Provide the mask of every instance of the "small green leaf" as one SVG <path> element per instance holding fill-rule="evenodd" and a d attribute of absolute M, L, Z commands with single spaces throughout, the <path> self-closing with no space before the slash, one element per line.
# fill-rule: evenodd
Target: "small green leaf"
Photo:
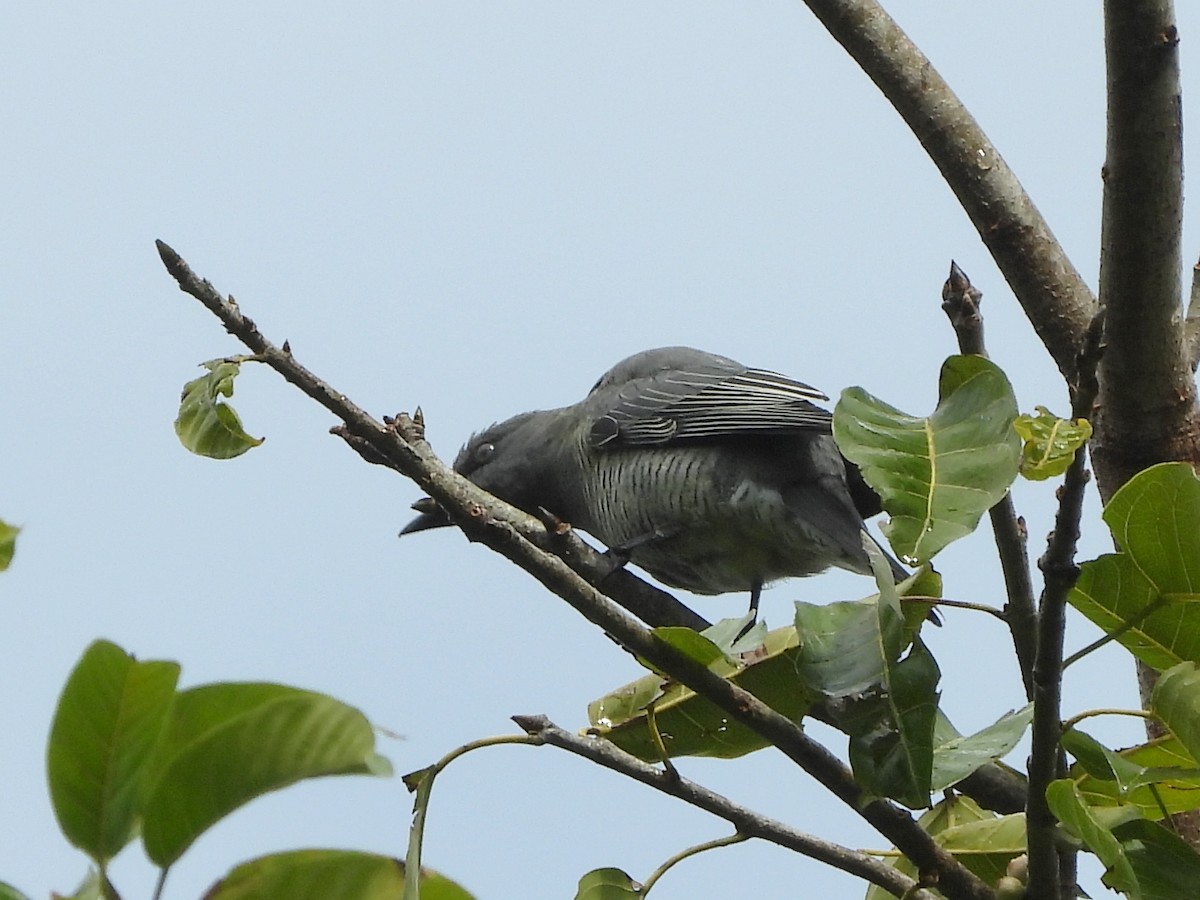
<path fill-rule="evenodd" d="M 156 755 L 155 777 L 144 809 L 143 838 L 148 856 L 160 866 L 170 865 L 200 834 L 225 815 L 255 797 L 303 779 L 336 774 L 391 774 L 388 762 L 374 752 L 374 730 L 361 712 L 328 696 L 281 685 L 258 683 L 219 683 L 199 687 L 178 693 L 169 726 Z"/>
<path fill-rule="evenodd" d="M 1022 443 L 1011 425 L 1018 413 L 1012 389 L 1002 371 L 982 356 L 956 356 L 948 359 L 941 370 L 938 408 L 928 417 L 910 416 L 855 387 L 844 391 L 834 413 L 833 433 L 838 446 L 880 496 L 891 521 L 882 527 L 894 548 L 907 562 L 926 562 L 949 543 L 975 530 L 981 516 L 1004 496 L 1017 474 Z"/>
<path fill-rule="evenodd" d="M 1032 703 L 1018 710 L 1008 712 L 993 724 L 970 736 L 959 736 L 937 746 L 934 751 L 933 762 L 932 789 L 938 791 L 954 785 L 986 764 L 1000 759 L 1009 753 L 1020 740 L 1031 722 L 1033 711 Z"/>
<path fill-rule="evenodd" d="M 622 870 L 614 868 L 600 868 L 587 873 L 579 880 L 575 900 L 627 900 L 641 896 L 636 883 Z"/>
<path fill-rule="evenodd" d="M 405 867 L 403 861 L 385 856 L 347 850 L 298 850 L 265 856 L 240 864 L 210 888 L 204 900 L 273 900 L 280 897 L 289 900 L 397 900 L 403 896 Z M 472 896 L 461 887 L 443 876 L 426 869 L 421 872 L 420 888 L 422 900 L 472 900 Z"/>
<path fill-rule="evenodd" d="M 0 571 L 6 570 L 10 565 L 14 555 L 16 538 L 21 529 L 15 526 L 9 525 L 0 519 Z"/>
<path fill-rule="evenodd" d="M 1085 445 L 1092 435 L 1092 425 L 1085 419 L 1067 420 L 1056 417 L 1046 407 L 1036 406 L 1036 416 L 1024 414 L 1018 416 L 1014 422 L 1014 428 L 1023 441 L 1020 474 L 1029 480 L 1040 481 L 1063 474 L 1071 464 L 1079 448 Z"/>
<path fill-rule="evenodd" d="M 240 455 L 264 442 L 262 438 L 254 438 L 245 432 L 236 411 L 220 398 L 231 397 L 234 391 L 233 382 L 240 370 L 240 363 L 228 360 L 215 360 L 202 364 L 209 370 L 207 374 L 187 383 L 182 392 L 180 409 L 175 424 L 175 431 L 184 447 L 195 454 L 217 459 L 229 459 Z"/>
<path fill-rule="evenodd" d="M 51 801 L 65 837 L 103 867 L 134 837 L 151 754 L 165 726 L 180 668 L 171 662 L 138 662 L 114 643 L 98 640 L 87 649 L 68 679 L 56 709 L 48 743 L 47 764 Z"/>
<path fill-rule="evenodd" d="M 1179 463 L 1158 464 L 1137 474 L 1113 496 L 1102 514 L 1122 552 L 1107 554 L 1083 564 L 1077 581 L 1068 598 L 1071 604 L 1108 633 L 1118 632 L 1116 639 L 1144 662 L 1161 671 L 1187 660 L 1200 662 L 1200 576 L 1200 483 L 1190 465 Z"/>

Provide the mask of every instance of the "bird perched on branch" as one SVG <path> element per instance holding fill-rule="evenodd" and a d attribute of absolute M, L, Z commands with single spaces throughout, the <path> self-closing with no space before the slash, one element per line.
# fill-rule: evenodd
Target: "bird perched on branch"
<path fill-rule="evenodd" d="M 832 414 L 814 403 L 829 399 L 814 388 L 771 371 L 747 367 L 731 359 L 683 346 L 641 351 L 605 373 L 581 402 L 558 409 L 524 413 L 474 434 L 455 460 L 454 469 L 488 492 L 532 514 L 542 509 L 601 540 L 618 559 L 634 562 L 664 584 L 704 595 L 749 591 L 756 612 L 762 587 L 778 579 L 816 574 L 834 566 L 870 576 L 871 568 L 863 546 L 864 518 L 880 511 L 878 498 L 840 454 L 831 435 Z M 401 535 L 452 524 L 436 502 L 426 497 L 412 506 L 421 514 L 404 528 Z M 908 575 L 898 562 L 888 556 L 896 580 Z"/>

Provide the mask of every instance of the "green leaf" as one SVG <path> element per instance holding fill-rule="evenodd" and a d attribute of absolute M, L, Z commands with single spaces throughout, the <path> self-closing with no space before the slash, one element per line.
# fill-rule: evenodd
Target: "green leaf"
<path fill-rule="evenodd" d="M 1068 599 L 1073 605 L 1110 635 L 1122 628 L 1116 639 L 1144 662 L 1161 671 L 1187 660 L 1200 662 L 1200 580 L 1200 482 L 1188 464 L 1166 463 L 1139 472 L 1112 497 L 1103 514 L 1122 553 L 1104 555 L 1081 566 L 1080 576 Z"/>
<path fill-rule="evenodd" d="M 890 797 L 917 809 L 928 805 L 932 763 L 933 726 L 936 715 L 936 685 L 940 674 L 933 659 L 919 639 L 914 642 L 907 658 L 900 660 L 904 636 L 904 622 L 895 593 L 886 590 L 875 601 L 839 602 L 821 606 L 800 602 L 796 603 L 796 627 L 801 639 L 797 670 L 803 683 L 826 698 L 826 707 L 840 728 L 850 736 L 849 758 L 857 780 L 872 794 Z"/>
<path fill-rule="evenodd" d="M 1092 807 L 1134 804 L 1147 819 L 1158 819 L 1165 815 L 1200 809 L 1200 768 L 1176 737 L 1167 736 L 1148 743 L 1119 751 L 1119 756 L 1138 767 L 1141 773 L 1126 784 L 1118 784 L 1113 772 L 1081 775 L 1085 768 L 1083 758 L 1070 772 L 1087 803 Z M 1087 767 L 1099 769 L 1109 765 L 1106 760 L 1103 766 L 1092 763 Z"/>
<path fill-rule="evenodd" d="M 921 816 L 917 823 L 970 871 L 990 885 L 1005 873 L 1008 862 L 1025 852 L 1025 821 L 1023 813 L 1000 817 L 983 809 L 967 797 L 952 792 Z M 890 857 L 899 871 L 915 879 L 918 873 L 915 865 L 904 856 Z M 892 900 L 892 895 L 881 888 L 873 887 L 867 892 L 866 900 Z"/>
<path fill-rule="evenodd" d="M 938 696 L 936 688 L 940 675 L 936 662 L 921 640 L 916 640 L 905 658 L 889 668 L 889 675 L 884 698 L 888 704 L 885 716 L 874 723 L 870 731 L 850 735 L 849 756 L 856 779 L 871 793 L 889 797 L 912 808 L 923 808 L 929 806 L 932 771 L 933 732 Z"/>
<path fill-rule="evenodd" d="M 9 525 L 0 519 L 0 571 L 6 570 L 10 565 L 14 555 L 16 538 L 21 529 L 15 526 Z"/>
<path fill-rule="evenodd" d="M 400 859 L 356 851 L 311 849 L 293 851 L 265 856 L 240 864 L 210 888 L 204 900 L 275 900 L 282 897 L 291 900 L 397 900 L 403 896 L 405 867 Z M 424 869 L 421 874 L 420 888 L 422 900 L 472 900 L 472 896 L 463 888 L 441 875 Z"/>
<path fill-rule="evenodd" d="M 1081 768 L 1097 780 L 1113 782 L 1116 788 L 1116 797 L 1126 806 L 1128 798 L 1137 788 L 1157 783 L 1160 778 L 1169 778 L 1186 770 L 1151 769 L 1141 765 L 1105 746 L 1091 736 L 1073 727 L 1061 738 L 1063 748 L 1078 760 Z"/>
<path fill-rule="evenodd" d="M 575 900 L 627 900 L 641 896 L 635 882 L 622 870 L 614 868 L 600 868 L 587 873 L 579 880 Z"/>
<path fill-rule="evenodd" d="M 390 774 L 390 765 L 375 753 L 373 728 L 361 712 L 328 696 L 281 685 L 260 683 L 222 683 L 198 687 L 179 693 L 156 760 L 156 775 L 144 809 L 143 838 L 148 856 L 160 866 L 170 865 L 206 829 L 228 813 L 257 796 L 307 778 L 338 774 Z"/>
<path fill-rule="evenodd" d="M 198 455 L 218 459 L 228 459 L 238 456 L 263 443 L 263 439 L 252 437 L 244 431 L 239 417 L 235 410 L 220 398 L 231 397 L 234 391 L 233 382 L 240 370 L 240 363 L 228 360 L 215 360 L 201 364 L 210 371 L 201 377 L 187 383 L 182 392 L 180 409 L 175 424 L 176 434 L 185 448 Z"/>
<path fill-rule="evenodd" d="M 1012 424 L 1018 412 L 1012 390 L 1001 369 L 981 356 L 956 356 L 948 359 L 941 370 L 938 408 L 928 417 L 910 416 L 855 387 L 845 390 L 834 412 L 833 433 L 838 446 L 880 496 L 891 521 L 882 527 L 897 554 L 913 564 L 927 561 L 948 544 L 974 531 L 982 515 L 1004 496 L 1018 472 L 1021 444 Z"/>
<path fill-rule="evenodd" d="M 135 833 L 151 753 L 165 725 L 179 673 L 179 666 L 169 662 L 138 662 L 114 643 L 100 640 L 88 647 L 68 679 L 56 709 L 48 743 L 47 766 L 51 799 L 59 825 L 67 839 L 103 867 L 130 841 Z"/>
<path fill-rule="evenodd" d="M 1102 823 L 1096 811 L 1088 807 L 1072 780 L 1062 779 L 1051 783 L 1047 790 L 1047 801 L 1053 814 L 1095 854 L 1107 868 L 1103 883 L 1114 889 L 1138 897 L 1138 880 L 1121 844 L 1109 828 Z"/>
<path fill-rule="evenodd" d="M 724 664 L 720 668 L 730 671 L 736 669 L 736 662 L 728 657 L 719 646 L 706 636 L 690 628 L 674 626 L 655 627 L 651 633 L 655 640 L 674 649 L 692 661 L 706 667 L 714 667 L 719 662 Z"/>
<path fill-rule="evenodd" d="M 1014 422 L 1014 428 L 1023 441 L 1020 472 L 1025 478 L 1036 481 L 1045 480 L 1065 473 L 1080 447 L 1084 446 L 1092 434 L 1091 424 L 1085 419 L 1067 420 L 1056 417 L 1046 407 L 1036 406 L 1037 416 L 1023 414 L 1018 416 Z"/>
<path fill-rule="evenodd" d="M 669 756 L 704 756 L 734 758 L 768 746 L 764 738 L 732 719 L 713 703 L 680 684 L 667 681 L 653 673 L 624 686 L 589 704 L 588 713 L 592 732 L 645 761 L 660 761 L 660 756 L 649 727 L 646 708 L 653 704 L 657 728 Z M 795 628 L 783 628 L 770 632 L 750 660 L 735 663 L 723 654 L 714 659 L 713 668 L 790 719 L 798 722 L 810 707 L 813 697 L 796 675 L 797 637 Z"/>
<path fill-rule="evenodd" d="M 31 900 L 27 896 L 12 886 L 4 882 L 0 882 L 0 900 Z"/>
<path fill-rule="evenodd" d="M 1120 842 L 1126 858 L 1136 877 L 1142 900 L 1175 900 L 1195 896 L 1197 884 L 1200 884 L 1200 855 L 1178 836 L 1159 824 L 1141 819 L 1136 819 L 1114 827 L 1113 834 Z"/>
<path fill-rule="evenodd" d="M 932 789 L 938 791 L 954 785 L 986 764 L 999 760 L 1010 752 L 1020 740 L 1031 722 L 1033 711 L 1032 703 L 1018 710 L 1008 712 L 993 724 L 968 737 L 959 736 L 937 746 L 934 750 L 933 760 Z"/>
<path fill-rule="evenodd" d="M 1150 708 L 1182 744 L 1193 759 L 1200 758 L 1200 670 L 1194 662 L 1184 662 L 1162 673 L 1152 689 Z"/>

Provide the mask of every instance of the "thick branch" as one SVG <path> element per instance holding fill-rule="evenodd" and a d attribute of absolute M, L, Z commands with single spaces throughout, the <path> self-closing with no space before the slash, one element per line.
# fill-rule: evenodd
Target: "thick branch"
<path fill-rule="evenodd" d="M 909 126 L 954 192 L 1061 372 L 1068 381 L 1088 323 L 1094 314 L 1097 302 L 1008 165 L 933 66 L 875 0 L 806 0 L 807 5 L 878 87 Z"/>
<path fill-rule="evenodd" d="M 1100 289 L 1112 339 L 1100 366 L 1100 412 L 1093 452 L 1102 496 L 1109 497 L 1132 475 L 1151 464 L 1178 459 L 1197 461 L 1196 400 L 1190 355 L 1181 321 L 1182 122 L 1177 34 L 1170 0 L 1110 0 L 1104 4 L 1108 100 L 1108 129 L 1104 184 Z"/>
<path fill-rule="evenodd" d="M 544 716 L 513 716 L 514 721 L 530 735 L 610 769 L 721 818 L 732 824 L 739 834 L 764 840 L 797 852 L 876 884 L 897 896 L 930 897 L 926 892 L 906 894 L 916 887 L 916 883 L 893 867 L 865 854 L 792 828 L 786 824 L 762 815 L 696 783 L 644 762 L 621 750 L 609 741 L 580 736 L 561 729 Z"/>

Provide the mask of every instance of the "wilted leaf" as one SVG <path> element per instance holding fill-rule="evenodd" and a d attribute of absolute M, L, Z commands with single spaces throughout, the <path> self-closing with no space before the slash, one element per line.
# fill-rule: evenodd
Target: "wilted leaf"
<path fill-rule="evenodd" d="M 186 384 L 182 392 L 179 414 L 175 422 L 175 432 L 185 448 L 198 455 L 219 459 L 233 458 L 264 442 L 262 438 L 252 438 L 243 428 L 239 416 L 233 408 L 221 399 L 233 396 L 233 382 L 240 370 L 240 363 L 226 360 L 217 360 L 204 363 L 209 373 Z"/>

